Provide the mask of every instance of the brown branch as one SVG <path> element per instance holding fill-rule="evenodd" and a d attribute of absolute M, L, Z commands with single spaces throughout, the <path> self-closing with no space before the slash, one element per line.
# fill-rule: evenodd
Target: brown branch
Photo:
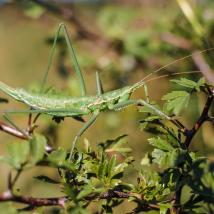
<path fill-rule="evenodd" d="M 46 206 L 59 206 L 64 207 L 65 203 L 67 199 L 66 197 L 50 198 L 37 198 L 22 196 L 18 196 L 11 193 L 13 192 L 9 191 L 5 191 L 7 192 L 3 192 L 0 196 L 0 202 L 2 202 L 11 201 L 20 203 L 27 204 L 33 207 Z"/>
<path fill-rule="evenodd" d="M 64 197 L 46 198 L 38 198 L 23 196 L 19 196 L 12 193 L 13 192 L 9 190 L 4 192 L 0 195 L 0 202 L 12 201 L 15 202 L 19 203 L 26 204 L 33 208 L 35 207 L 46 206 L 59 206 L 63 208 L 65 207 L 65 203 L 69 200 L 68 197 Z M 135 197 L 138 201 L 142 201 L 143 203 L 143 199 L 140 194 L 115 190 L 110 190 L 106 192 L 99 195 L 95 195 L 86 197 L 86 200 L 90 200 L 89 201 L 97 199 L 114 199 L 112 198 L 121 199 L 127 199 L 132 196 L 133 197 Z M 142 210 L 159 210 L 159 206 L 155 204 L 150 204 L 142 203 Z"/>
<path fill-rule="evenodd" d="M 178 190 L 176 192 L 172 201 L 173 206 L 170 210 L 170 213 L 174 214 L 178 214 L 181 213 L 181 208 L 180 204 L 181 200 L 181 195 L 183 186 L 180 186 Z"/>
<path fill-rule="evenodd" d="M 0 131 L 2 131 L 13 136 L 23 140 L 28 140 L 32 137 L 27 133 L 29 132 L 24 132 L 24 131 L 22 132 L 18 130 L 14 127 L 8 125 L 0 121 Z M 48 145 L 47 144 L 45 148 L 46 152 L 49 152 L 53 150 L 53 148 Z"/>
<path fill-rule="evenodd" d="M 26 140 L 30 138 L 29 137 L 27 134 L 24 134 L 15 128 L 4 123 L 0 121 L 0 130 L 9 134 L 18 138 Z"/>
<path fill-rule="evenodd" d="M 109 190 L 108 192 L 102 193 L 99 197 L 100 199 L 104 199 L 119 198 L 129 198 L 131 195 L 131 193 L 127 192 L 127 193 L 125 192 L 113 190 Z"/>
<path fill-rule="evenodd" d="M 187 130 L 189 129 L 185 130 L 184 134 L 186 137 L 185 143 L 188 148 L 193 138 L 201 126 L 205 121 L 209 120 L 209 118 L 208 113 L 213 101 L 214 97 L 214 89 L 211 90 L 209 90 L 209 96 L 208 94 L 207 100 L 204 107 L 202 112 L 200 116 L 192 128 L 193 129 Z"/>

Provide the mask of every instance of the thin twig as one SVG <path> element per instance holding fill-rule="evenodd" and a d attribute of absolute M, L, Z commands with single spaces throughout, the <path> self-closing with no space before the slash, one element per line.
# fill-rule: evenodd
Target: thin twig
<path fill-rule="evenodd" d="M 22 133 L 24 132 L 21 132 L 15 128 L 4 123 L 0 121 L 0 130 L 9 134 L 18 138 L 26 140 L 29 139 L 30 136 L 28 136 L 25 134 Z"/>
<path fill-rule="evenodd" d="M 193 129 L 187 130 L 186 129 L 184 133 L 186 137 L 185 144 L 188 148 L 193 138 L 203 123 L 208 120 L 209 116 L 208 115 L 209 110 L 212 104 L 214 97 L 214 91 L 212 90 L 210 90 L 208 95 L 207 100 L 205 104 L 202 112 L 200 116 L 192 128 Z"/>

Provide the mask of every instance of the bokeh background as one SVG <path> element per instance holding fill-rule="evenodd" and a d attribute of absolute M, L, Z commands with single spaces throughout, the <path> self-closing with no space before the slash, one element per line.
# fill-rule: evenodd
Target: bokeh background
<path fill-rule="evenodd" d="M 96 94 L 95 71 L 99 71 L 105 91 L 116 89 L 136 82 L 162 67 L 175 60 L 194 53 L 194 55 L 164 68 L 152 75 L 149 79 L 163 75 L 167 76 L 147 83 L 149 98 L 162 105 L 161 97 L 172 89 L 180 90 L 171 83 L 169 79 L 185 77 L 197 80 L 204 75 L 209 84 L 214 84 L 214 50 L 202 53 L 196 52 L 214 47 L 214 0 L 116 0 L 112 1 L 96 0 L 45 1 L 39 0 L 0 0 L 0 80 L 14 87 L 20 87 L 31 90 L 39 88 L 43 79 L 48 62 L 48 58 L 55 33 L 60 22 L 65 22 L 86 81 L 88 94 Z M 113 139 L 123 134 L 127 134 L 127 142 L 132 149 L 136 168 L 140 165 L 140 161 L 145 153 L 151 150 L 147 142 L 150 134 L 140 130 L 139 123 L 142 117 L 135 107 L 131 107 L 119 112 L 109 112 L 101 114 L 97 121 L 81 138 L 78 145 L 80 148 L 86 138 L 95 147 L 99 142 L 104 142 L 108 139 Z M 69 60 L 65 42 L 62 37 L 60 37 L 46 86 L 65 91 L 72 96 L 79 96 L 79 87 L 74 70 Z M 83 124 L 68 118 L 58 125 L 47 116 L 42 116 L 39 120 L 39 126 L 38 131 L 46 134 L 51 145 L 69 148 L 75 133 Z M 19 182 L 20 190 L 28 195 L 46 197 L 57 196 L 61 194 L 60 190 L 49 184 L 50 188 L 44 188 L 43 184 L 31 178 L 46 172 L 57 179 L 57 172 L 53 170 L 44 168 L 38 168 L 24 173 Z M 212 124 L 205 124 L 194 139 L 191 149 L 196 150 L 201 154 L 208 157 L 210 161 L 214 161 L 214 137 Z M 202 110 L 205 99 L 202 94 L 191 100 L 190 107 L 183 111 L 180 118 L 187 127 L 191 127 Z M 6 165 L 0 164 L 1 175 L 0 182 L 0 191 L 5 190 L 7 183 L 7 177 L 10 170 Z M 6 143 L 16 139 L 0 131 L 0 154 L 5 154 Z M 10 116 L 18 126 L 24 129 L 27 125 L 27 117 L 22 115 Z M 2 104 L 0 109 L 25 109 L 24 105 L 9 99 L 9 105 Z M 144 88 L 140 88 L 133 97 L 145 98 Z M 176 73 L 198 71 L 200 73 L 188 74 L 181 74 L 177 77 L 172 75 Z M 131 171 L 126 174 L 131 179 L 136 180 L 135 173 Z M 117 213 L 125 212 L 127 207 L 123 205 Z M 1 92 L 1 97 L 7 98 Z"/>

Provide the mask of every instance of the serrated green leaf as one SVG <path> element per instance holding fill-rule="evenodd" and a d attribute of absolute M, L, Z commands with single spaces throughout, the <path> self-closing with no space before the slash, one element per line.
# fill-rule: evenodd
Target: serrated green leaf
<path fill-rule="evenodd" d="M 23 142 L 15 142 L 7 145 L 8 156 L 4 156 L 0 157 L 0 160 L 5 162 L 12 166 L 13 167 L 17 169 L 20 169 L 24 163 L 26 163 L 28 159 L 30 150 L 29 142 L 25 141 L 21 141 Z"/>
<path fill-rule="evenodd" d="M 178 115 L 182 109 L 186 107 L 188 104 L 190 96 L 188 92 L 184 91 L 173 91 L 167 94 L 162 97 L 162 100 L 166 100 L 166 108 L 169 112 L 171 111 L 176 115 Z"/>
<path fill-rule="evenodd" d="M 167 152 L 165 152 L 162 150 L 158 149 L 154 149 L 152 153 L 152 158 L 154 158 L 153 162 L 156 163 L 161 166 L 164 165 L 166 166 L 168 164 L 166 159 L 167 155 Z"/>
<path fill-rule="evenodd" d="M 47 141 L 45 137 L 41 135 L 37 134 L 36 133 L 30 141 L 31 156 L 30 160 L 30 164 L 34 165 L 35 164 L 39 161 L 42 160 L 43 157 L 45 153 L 45 148 Z"/>
<path fill-rule="evenodd" d="M 155 147 L 162 150 L 168 151 L 172 151 L 174 149 L 166 140 L 162 139 L 159 137 L 156 138 L 154 137 L 149 139 L 148 138 L 149 143 Z"/>
<path fill-rule="evenodd" d="M 185 78 L 180 78 L 180 80 L 176 79 L 174 79 L 170 80 L 170 81 L 182 86 L 193 89 L 197 86 L 197 83 L 189 79 Z"/>
<path fill-rule="evenodd" d="M 170 81 L 173 82 L 179 85 L 189 88 L 193 90 L 194 89 L 198 91 L 200 91 L 200 87 L 204 86 L 205 83 L 205 79 L 203 78 L 201 78 L 196 82 L 186 78 L 181 78 L 180 80 L 174 79 Z"/>
<path fill-rule="evenodd" d="M 162 97 L 162 100 L 167 100 L 165 101 L 172 100 L 173 100 L 180 97 L 184 97 L 188 95 L 189 95 L 189 93 L 185 91 L 173 91 L 167 94 Z"/>
<path fill-rule="evenodd" d="M 158 149 L 154 149 L 152 153 L 152 157 L 154 158 L 153 162 L 156 163 L 161 167 L 165 168 L 170 167 L 174 167 L 185 161 L 185 159 L 187 151 L 185 150 L 179 149 L 175 149 L 169 152 L 165 152 L 162 150 Z"/>

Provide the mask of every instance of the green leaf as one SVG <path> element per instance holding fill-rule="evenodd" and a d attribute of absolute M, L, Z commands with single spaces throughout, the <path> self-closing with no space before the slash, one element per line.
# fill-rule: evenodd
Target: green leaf
<path fill-rule="evenodd" d="M 121 163 L 114 167 L 114 169 L 112 173 L 112 177 L 110 178 L 115 179 L 119 179 L 121 178 L 123 174 L 122 174 L 124 171 L 128 166 L 129 164 L 127 159 L 126 162 Z M 133 159 L 131 160 L 129 161 L 131 162 L 133 161 Z M 129 158 L 131 159 L 131 157 Z"/>
<path fill-rule="evenodd" d="M 30 163 L 33 165 L 40 161 L 41 160 L 42 160 L 45 153 L 45 148 L 47 141 L 45 137 L 41 135 L 37 134 L 36 133 L 30 141 L 31 156 Z"/>
<path fill-rule="evenodd" d="M 111 153 L 112 151 L 112 153 L 116 152 L 121 153 L 125 155 L 128 153 L 129 153 L 133 150 L 131 148 L 127 147 L 123 147 L 125 143 L 126 145 L 127 143 L 126 139 L 125 141 L 124 138 L 121 138 L 121 139 L 113 143 L 113 145 L 109 148 L 104 151 L 107 152 Z"/>
<path fill-rule="evenodd" d="M 24 163 L 26 163 L 28 159 L 30 150 L 29 142 L 25 141 L 20 141 L 22 142 L 15 142 L 7 145 L 7 150 L 9 155 L 7 156 L 1 156 L 0 159 L 1 160 L 7 163 L 13 167 L 17 169 L 20 169 Z"/>
<path fill-rule="evenodd" d="M 116 157 L 114 154 L 111 158 L 110 162 L 108 164 L 107 169 L 108 173 L 108 177 L 111 177 L 113 170 L 116 164 Z"/>
<path fill-rule="evenodd" d="M 52 153 L 48 155 L 48 160 L 53 163 L 59 165 L 63 164 L 63 163 L 65 160 L 67 155 L 66 151 L 62 148 L 58 148 L 58 150 L 51 152 Z"/>
<path fill-rule="evenodd" d="M 169 112 L 171 111 L 176 115 L 178 115 L 182 109 L 186 107 L 188 104 L 190 96 L 188 92 L 184 91 L 173 91 L 167 94 L 162 97 L 162 100 L 166 100 L 166 108 Z"/>
<path fill-rule="evenodd" d="M 167 214 L 168 208 L 169 210 L 172 206 L 172 204 L 168 203 L 163 203 L 165 204 L 162 203 L 157 204 L 159 205 L 160 209 L 160 214 Z"/>
<path fill-rule="evenodd" d="M 174 149 L 167 141 L 162 139 L 159 137 L 155 138 L 155 137 L 148 139 L 149 143 L 155 147 L 162 150 L 168 151 L 172 151 Z"/>
<path fill-rule="evenodd" d="M 100 146 L 105 150 L 111 147 L 111 148 L 114 147 L 115 144 L 119 144 L 119 145 L 123 144 L 124 141 L 122 140 L 128 135 L 120 135 L 120 136 L 114 139 L 112 139 L 108 140 L 103 143 L 100 143 L 99 146 Z"/>
<path fill-rule="evenodd" d="M 156 163 L 161 166 L 163 165 L 167 166 L 165 165 L 168 165 L 167 156 L 167 152 L 165 152 L 162 150 L 158 149 L 154 149 L 152 153 L 152 158 L 154 158 L 153 162 Z"/>
<path fill-rule="evenodd" d="M 86 185 L 88 186 L 84 186 L 83 188 L 77 196 L 77 200 L 79 200 L 89 195 L 95 191 L 93 187 L 90 185 Z"/>
<path fill-rule="evenodd" d="M 186 78 L 180 78 L 180 80 L 176 79 L 174 79 L 170 80 L 170 81 L 182 86 L 193 89 L 197 86 L 197 83 L 193 81 Z"/>
<path fill-rule="evenodd" d="M 196 91 L 200 91 L 200 87 L 204 86 L 205 82 L 205 78 L 201 78 L 196 82 L 186 78 L 180 78 L 180 80 L 174 79 L 170 81 L 173 82 L 179 85 L 189 88 L 193 90 L 194 88 Z"/>
<path fill-rule="evenodd" d="M 70 169 L 68 170 L 76 171 L 78 167 L 78 165 L 76 165 L 76 163 L 68 161 L 66 158 L 67 158 L 67 152 L 62 148 L 58 148 L 58 149 L 52 152 L 48 155 L 47 160 L 54 166 L 59 168 Z"/>
<path fill-rule="evenodd" d="M 187 152 L 186 150 L 178 149 L 173 149 L 173 150 L 168 152 L 164 152 L 163 150 L 158 149 L 154 149 L 154 151 L 152 153 L 152 157 L 154 158 L 153 162 L 156 163 L 161 167 L 165 168 L 169 167 L 173 167 L 177 166 L 181 163 L 185 161 Z"/>
<path fill-rule="evenodd" d="M 108 166 L 107 160 L 105 160 L 99 165 L 98 172 L 98 178 L 99 178 L 103 179 L 105 176 L 107 172 L 107 164 Z"/>

